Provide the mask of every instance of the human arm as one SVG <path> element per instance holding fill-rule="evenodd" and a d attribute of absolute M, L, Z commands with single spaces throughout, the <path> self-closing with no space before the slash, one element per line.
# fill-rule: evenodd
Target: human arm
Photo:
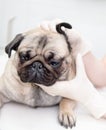
<path fill-rule="evenodd" d="M 82 77 L 80 73 L 79 75 L 79 79 L 77 82 L 76 78 L 74 80 L 68 81 L 64 81 L 58 82 L 52 86 L 48 88 L 45 87 L 46 92 L 53 96 L 60 95 L 67 98 L 76 100 L 76 101 L 80 102 L 87 107 L 94 117 L 98 118 L 102 117 L 103 113 L 106 113 L 106 104 L 103 98 L 95 88 L 92 84 L 93 83 L 97 82 L 100 80 L 96 80 L 96 75 L 94 76 L 95 73 L 94 73 L 97 66 L 95 66 L 94 62 L 96 62 L 95 56 L 94 58 L 92 54 L 90 51 L 90 47 L 86 42 L 82 36 L 75 30 L 73 29 L 69 30 L 69 29 L 62 28 L 62 30 L 64 30 L 68 37 L 71 44 L 74 58 L 76 59 L 78 53 L 80 53 L 83 59 L 83 62 L 87 73 L 87 77 L 86 74 L 86 72 Z M 62 21 L 58 20 L 55 20 L 51 22 L 47 21 L 41 24 L 40 26 L 42 29 L 50 31 L 50 30 L 55 33 L 57 33 L 56 28 L 56 24 L 60 23 Z M 84 71 L 81 72 L 85 72 L 85 69 Z M 79 72 L 79 71 L 80 70 L 76 71 Z M 93 71 L 92 69 L 93 66 Z M 78 77 L 77 75 L 75 76 Z M 92 81 L 92 83 L 90 82 L 91 81 Z M 88 76 L 89 78 L 88 80 Z M 87 80 L 85 80 L 86 78 Z M 91 75 L 92 74 L 94 75 Z M 92 76 L 94 77 L 91 77 Z"/>
<path fill-rule="evenodd" d="M 84 67 L 81 55 L 78 55 L 76 61 L 76 76 L 73 80 L 67 81 L 60 81 L 51 86 L 47 87 L 43 85 L 39 85 L 44 91 L 53 96 L 58 96 L 56 95 L 61 96 L 67 98 L 72 99 L 83 104 L 91 113 L 94 117 L 98 119 L 99 118 L 103 116 L 106 112 L 106 103 L 104 99 L 97 90 L 92 84 L 87 77 Z"/>

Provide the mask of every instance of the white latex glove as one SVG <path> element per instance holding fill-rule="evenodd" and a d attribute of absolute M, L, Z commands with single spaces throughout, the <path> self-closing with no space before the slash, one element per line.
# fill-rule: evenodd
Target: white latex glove
<path fill-rule="evenodd" d="M 40 27 L 44 30 L 47 31 L 51 31 L 55 33 L 57 33 L 56 29 L 56 25 L 62 22 L 63 22 L 63 21 L 59 19 L 54 19 L 56 20 L 48 21 L 47 20 L 42 22 L 39 26 Z"/>
<path fill-rule="evenodd" d="M 102 96 L 92 84 L 87 77 L 84 67 L 81 55 L 79 53 L 76 60 L 76 76 L 73 80 L 67 81 L 60 81 L 51 86 L 47 87 L 43 85 L 39 85 L 44 91 L 53 96 L 58 96 L 56 95 L 64 97 L 71 99 L 72 99 L 81 103 L 85 106 L 87 107 L 87 108 L 96 119 L 97 117 L 97 119 L 103 116 L 106 112 L 106 102 Z"/>
<path fill-rule="evenodd" d="M 69 41 L 71 44 L 71 46 L 73 50 L 73 56 L 76 57 L 77 55 L 77 53 L 79 53 L 83 56 L 84 55 L 91 50 L 91 46 L 90 42 L 87 42 L 77 30 L 73 29 L 73 26 L 72 29 L 68 29 L 64 27 L 62 27 L 62 30 L 65 31 L 66 35 L 67 34 Z M 65 21 L 63 21 L 59 19 L 54 19 L 56 20 L 49 21 L 45 21 L 40 24 L 39 27 L 45 31 L 51 31 L 55 33 L 57 33 L 56 26 L 58 24 L 63 22 L 67 22 Z"/>

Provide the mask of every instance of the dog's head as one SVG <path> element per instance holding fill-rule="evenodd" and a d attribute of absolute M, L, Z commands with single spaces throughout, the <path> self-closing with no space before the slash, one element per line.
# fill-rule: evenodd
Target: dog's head
<path fill-rule="evenodd" d="M 18 34 L 13 40 L 13 41 L 6 46 L 5 50 L 9 57 L 11 56 L 11 51 L 13 50 L 17 51 L 16 52 L 14 56 L 14 61 L 16 65 L 17 72 L 22 82 L 26 82 L 33 83 L 42 84 L 48 86 L 52 85 L 53 84 L 58 80 L 66 80 L 68 77 L 69 71 L 72 66 L 73 62 L 72 55 L 71 57 L 71 52 L 72 50 L 71 45 L 68 40 L 68 38 L 64 31 L 62 31 L 61 27 L 63 26 L 70 29 L 72 28 L 70 24 L 64 23 L 60 23 L 62 24 L 58 24 L 56 27 L 58 33 L 54 33 L 50 31 L 45 31 L 39 28 L 35 30 L 27 32 L 28 33 Z"/>

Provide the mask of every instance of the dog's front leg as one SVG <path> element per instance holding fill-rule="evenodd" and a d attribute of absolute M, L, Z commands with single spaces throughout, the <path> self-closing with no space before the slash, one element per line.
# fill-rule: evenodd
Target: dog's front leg
<path fill-rule="evenodd" d="M 0 109 L 5 103 L 10 101 L 9 98 L 8 99 L 6 95 L 5 97 L 6 94 L 4 90 L 5 87 L 4 86 L 3 78 L 1 76 L 0 79 Z"/>
<path fill-rule="evenodd" d="M 75 127 L 76 122 L 76 118 L 74 113 L 74 109 L 76 105 L 76 102 L 73 100 L 68 99 L 64 98 L 63 98 L 60 103 L 59 108 L 59 118 L 58 116 L 59 120 L 59 123 L 60 121 L 61 125 L 65 126 L 66 128 L 71 127 L 71 129 L 74 125 Z"/>
<path fill-rule="evenodd" d="M 9 100 L 4 94 L 0 93 L 0 108 L 7 102 L 9 102 Z"/>

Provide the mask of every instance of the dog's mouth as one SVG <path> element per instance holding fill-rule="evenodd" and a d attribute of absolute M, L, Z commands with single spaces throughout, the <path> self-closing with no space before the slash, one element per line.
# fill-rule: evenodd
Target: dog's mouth
<path fill-rule="evenodd" d="M 59 76 L 54 74 L 49 71 L 51 70 L 49 70 L 45 67 L 43 66 L 41 62 L 35 62 L 35 63 L 25 67 L 19 70 L 18 73 L 19 76 L 21 81 L 26 83 L 30 82 L 28 83 L 33 83 L 42 84 L 46 86 L 50 86 L 52 85 L 58 80 Z"/>

